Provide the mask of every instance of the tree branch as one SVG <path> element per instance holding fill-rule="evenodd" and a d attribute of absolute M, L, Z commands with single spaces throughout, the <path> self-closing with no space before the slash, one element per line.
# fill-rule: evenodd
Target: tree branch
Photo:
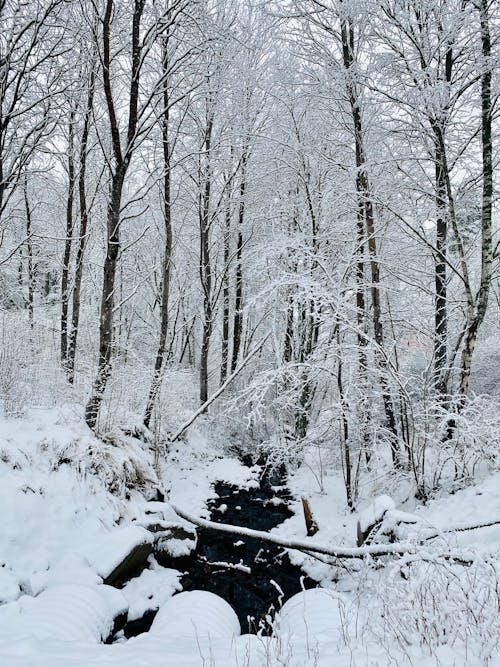
<path fill-rule="evenodd" d="M 270 336 L 269 332 L 256 346 L 242 361 L 234 371 L 213 395 L 206 401 L 199 408 L 181 427 L 170 439 L 171 443 L 179 439 L 190 425 L 202 414 L 206 411 L 211 404 L 221 395 L 232 381 L 241 371 L 252 357 L 261 349 Z"/>

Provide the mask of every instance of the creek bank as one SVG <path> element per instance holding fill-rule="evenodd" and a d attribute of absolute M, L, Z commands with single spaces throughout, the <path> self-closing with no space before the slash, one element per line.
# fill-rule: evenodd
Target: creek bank
<path fill-rule="evenodd" d="M 179 559 L 157 556 L 158 562 L 162 565 L 179 569 L 185 573 L 180 581 L 184 591 L 201 590 L 215 593 L 227 601 L 236 612 L 243 632 L 262 632 L 267 635 L 270 631 L 269 622 L 285 601 L 304 588 L 312 588 L 318 584 L 305 576 L 301 569 L 291 563 L 286 551 L 278 546 L 263 543 L 258 540 L 246 537 L 230 536 L 210 529 L 198 529 L 198 538 L 195 550 L 187 557 Z M 285 484 L 286 478 L 284 468 L 271 471 L 261 468 L 260 485 L 254 488 L 242 488 L 223 482 L 217 482 L 214 487 L 215 497 L 208 502 L 212 521 L 246 527 L 267 532 L 293 515 L 289 507 L 289 502 L 292 498 Z M 247 459 L 243 462 L 250 467 L 251 463 Z"/>
<path fill-rule="evenodd" d="M 285 550 L 276 545 L 266 544 L 253 538 L 232 536 L 205 528 L 196 530 L 197 540 L 193 544 L 192 535 L 184 535 L 194 548 L 190 553 L 173 556 L 168 549 L 155 549 L 155 558 L 160 566 L 174 569 L 183 573 L 180 581 L 183 591 L 201 590 L 216 594 L 229 603 L 236 613 L 243 632 L 270 634 L 272 620 L 275 614 L 289 598 L 304 589 L 316 587 L 317 583 L 305 576 L 300 568 L 292 564 Z M 214 486 L 215 497 L 208 502 L 212 522 L 228 523 L 267 532 L 293 515 L 289 507 L 289 502 L 292 498 L 286 486 L 286 474 L 284 468 L 270 471 L 261 466 L 259 487 L 243 488 L 224 482 L 217 482 Z M 149 631 L 157 612 L 153 609 L 146 611 L 142 617 L 126 622 L 120 629 L 119 636 L 129 638 Z M 250 468 L 252 463 L 248 458 L 242 461 Z"/>

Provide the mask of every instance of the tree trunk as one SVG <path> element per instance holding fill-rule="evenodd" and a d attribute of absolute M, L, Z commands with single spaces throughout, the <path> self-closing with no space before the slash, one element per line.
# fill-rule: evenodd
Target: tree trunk
<path fill-rule="evenodd" d="M 230 195 L 228 193 L 228 200 L 226 205 L 224 237 L 224 254 L 223 258 L 224 266 L 224 270 L 222 292 L 222 300 L 223 304 L 222 313 L 222 328 L 221 351 L 221 363 L 220 384 L 222 385 L 227 377 L 227 373 L 229 356 L 229 328 L 230 306 L 229 273 L 230 249 L 231 217 Z"/>
<path fill-rule="evenodd" d="M 436 163 L 435 167 L 436 201 L 437 216 L 436 223 L 436 248 L 437 252 L 435 258 L 435 324 L 434 347 L 434 384 L 438 396 L 446 396 L 445 372 L 447 360 L 447 299 L 446 266 L 447 224 L 444 202 L 445 192 L 445 186 L 440 149 L 436 145 Z"/>
<path fill-rule="evenodd" d="M 491 84 L 492 76 L 491 53 L 491 41 L 489 28 L 488 5 L 488 0 L 481 0 L 479 8 L 480 16 L 482 57 L 483 56 L 481 80 L 481 131 L 482 153 L 482 175 L 483 179 L 481 225 L 481 272 L 479 289 L 477 294 L 474 315 L 468 323 L 464 339 L 464 344 L 462 352 L 459 385 L 459 408 L 463 408 L 469 387 L 471 366 L 479 329 L 484 319 L 488 304 L 493 262 L 492 231 L 493 168 L 492 155 L 493 151 L 492 140 L 492 115 Z"/>
<path fill-rule="evenodd" d="M 351 455 L 349 437 L 349 427 L 347 413 L 347 404 L 345 398 L 343 383 L 343 362 L 341 350 L 341 343 L 340 326 L 337 325 L 337 342 L 338 354 L 337 377 L 337 386 L 339 393 L 341 413 L 341 453 L 343 461 L 343 473 L 346 492 L 346 499 L 348 507 L 352 510 L 355 503 L 352 480 L 352 472 Z"/>
<path fill-rule="evenodd" d="M 365 210 L 366 230 L 368 242 L 368 249 L 370 258 L 371 280 L 371 294 L 374 335 L 377 346 L 375 353 L 381 371 L 380 380 L 386 423 L 389 433 L 392 459 L 395 467 L 401 466 L 395 411 L 387 376 L 388 366 L 383 355 L 384 345 L 384 337 L 381 316 L 380 291 L 379 286 L 380 282 L 379 267 L 377 255 L 373 210 L 368 179 L 365 173 L 366 185 L 363 184 L 366 199 L 365 204 Z M 363 154 L 363 165 L 365 160 Z"/>
<path fill-rule="evenodd" d="M 74 149 L 74 124 L 75 114 L 74 109 L 71 109 L 69 122 L 68 147 L 68 187 L 66 211 L 66 231 L 63 258 L 61 282 L 61 310 L 60 333 L 60 353 L 61 363 L 64 369 L 67 370 L 68 344 L 68 310 L 70 298 L 69 291 L 69 276 L 74 224 L 73 211 L 75 180 Z"/>
<path fill-rule="evenodd" d="M 88 143 L 91 117 L 92 113 L 95 81 L 95 60 L 91 69 L 82 134 L 79 157 L 78 191 L 79 201 L 79 210 L 80 224 L 78 245 L 75 262 L 75 272 L 73 292 L 71 329 L 69 337 L 66 366 L 68 381 L 72 384 L 74 380 L 74 369 L 78 335 L 79 331 L 79 324 L 81 300 L 81 291 L 83 272 L 83 265 L 88 229 L 88 210 L 86 196 L 86 175 Z"/>
<path fill-rule="evenodd" d="M 360 393 L 361 397 L 359 404 L 360 410 L 360 430 L 366 464 L 370 464 L 371 452 L 369 426 L 371 419 L 371 412 L 370 405 L 367 399 L 368 389 L 368 365 L 366 349 L 367 342 L 366 327 L 367 314 L 366 309 L 365 286 L 365 238 L 364 205 L 362 201 L 358 201 L 357 220 L 357 247 L 356 280 L 357 343 Z"/>
<path fill-rule="evenodd" d="M 368 249 L 370 260 L 372 315 L 375 341 L 377 345 L 376 355 L 378 363 L 381 369 L 380 381 L 382 393 L 382 399 L 390 441 L 392 458 L 395 466 L 400 466 L 400 455 L 395 413 L 386 372 L 387 368 L 382 352 L 384 345 L 383 327 L 381 318 L 380 295 L 379 285 L 380 281 L 376 244 L 374 217 L 374 211 L 368 175 L 366 169 L 366 159 L 363 143 L 363 127 L 358 95 L 355 82 L 348 79 L 347 84 L 347 89 L 353 124 L 357 173 L 356 182 L 358 197 L 358 237 L 361 231 L 359 213 L 362 207 L 364 214 L 365 229 L 364 233 Z M 348 77 L 354 62 L 354 30 L 350 22 L 341 18 L 341 37 L 344 68 Z"/>
<path fill-rule="evenodd" d="M 447 163 L 445 139 L 445 114 L 436 119 L 431 120 L 434 137 L 435 165 L 436 236 L 435 277 L 435 319 L 434 342 L 434 386 L 438 398 L 446 397 L 448 393 L 447 386 L 448 326 L 447 313 L 447 250 L 448 217 L 446 204 L 447 186 L 450 182 Z M 444 77 L 449 87 L 451 82 L 453 63 L 453 56 L 451 46 L 446 52 Z M 448 199 L 449 209 L 453 208 L 451 188 L 448 192 Z"/>
<path fill-rule="evenodd" d="M 164 176 L 163 181 L 164 213 L 165 246 L 164 250 L 162 272 L 161 313 L 160 333 L 154 368 L 153 377 L 150 388 L 144 418 L 144 425 L 149 428 L 152 413 L 160 390 L 165 357 L 166 344 L 169 326 L 169 312 L 170 278 L 173 241 L 171 195 L 171 151 L 169 135 L 169 111 L 170 105 L 168 83 L 169 62 L 168 57 L 168 35 L 164 42 L 162 66 L 163 77 L 163 104 L 162 127 L 162 137 Z"/>
<path fill-rule="evenodd" d="M 210 203 L 212 179 L 211 168 L 211 143 L 213 127 L 213 118 L 209 109 L 206 123 L 204 142 L 204 166 L 202 170 L 202 184 L 203 190 L 200 197 L 199 219 L 200 229 L 200 275 L 203 294 L 203 303 L 204 319 L 202 329 L 202 341 L 200 355 L 200 403 L 204 404 L 208 399 L 208 366 L 210 342 L 213 328 L 212 279 L 212 271 L 210 253 Z"/>
<path fill-rule="evenodd" d="M 242 263 L 243 239 L 243 228 L 245 207 L 247 149 L 245 147 L 241 165 L 241 176 L 239 205 L 238 216 L 238 227 L 236 253 L 236 260 L 235 275 L 236 279 L 235 290 L 234 318 L 233 323 L 233 342 L 231 366 L 231 373 L 237 367 L 242 337 L 242 333 L 243 315 L 242 311 L 243 303 L 243 286 Z"/>
<path fill-rule="evenodd" d="M 107 249 L 104 264 L 104 272 L 100 312 L 99 345 L 98 371 L 94 382 L 92 394 L 86 406 L 85 416 L 87 424 L 91 429 L 95 430 L 99 413 L 107 382 L 111 372 L 111 362 L 113 342 L 114 304 L 114 294 L 120 244 L 120 215 L 121 201 L 125 172 L 123 167 L 113 174 L 111 196 L 108 204 L 107 223 Z"/>
<path fill-rule="evenodd" d="M 86 405 L 85 414 L 86 423 L 92 430 L 96 430 L 99 413 L 108 379 L 110 375 L 113 341 L 114 297 L 116 274 L 120 249 L 120 216 L 123 187 L 135 142 L 138 119 L 138 107 L 141 59 L 140 24 L 145 0 L 135 0 L 132 21 L 132 65 L 130 82 L 127 133 L 125 149 L 123 154 L 110 76 L 110 25 L 113 12 L 113 0 L 107 0 L 105 15 L 103 21 L 103 80 L 109 120 L 114 159 L 111 177 L 111 189 L 107 211 L 107 249 L 105 258 L 100 315 L 98 368 L 91 395 Z"/>
<path fill-rule="evenodd" d="M 29 200 L 28 189 L 28 183 L 27 178 L 24 181 L 24 198 L 26 221 L 26 241 L 27 257 L 28 279 L 28 316 L 30 328 L 33 329 L 34 325 L 34 267 L 33 254 L 32 231 L 32 212 Z"/>

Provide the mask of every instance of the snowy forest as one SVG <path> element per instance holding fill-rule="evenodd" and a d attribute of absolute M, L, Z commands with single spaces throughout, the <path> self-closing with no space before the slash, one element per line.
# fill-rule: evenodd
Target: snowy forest
<path fill-rule="evenodd" d="M 500 665 L 500 244 L 497 189 L 500 7 L 496 0 L 0 0 L 0 502 L 0 666 L 5 667 L 451 667 Z"/>

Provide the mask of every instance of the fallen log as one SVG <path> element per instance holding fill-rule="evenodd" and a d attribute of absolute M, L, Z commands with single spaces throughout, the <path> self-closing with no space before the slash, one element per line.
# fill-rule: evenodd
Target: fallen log
<path fill-rule="evenodd" d="M 234 525 L 215 522 L 193 516 L 172 504 L 172 509 L 182 518 L 201 528 L 223 532 L 244 537 L 256 539 L 265 542 L 275 544 L 281 547 L 306 552 L 316 553 L 340 559 L 364 558 L 366 556 L 378 557 L 388 555 L 401 555 L 415 552 L 415 545 L 408 543 L 398 543 L 379 545 L 368 545 L 361 547 L 334 547 L 318 544 L 312 541 L 297 541 L 284 538 L 265 532 Z"/>
<path fill-rule="evenodd" d="M 454 551 L 439 552 L 431 555 L 427 552 L 419 553 L 420 547 L 429 540 L 434 538 L 438 535 L 431 535 L 418 543 L 402 542 L 387 544 L 373 544 L 356 547 L 339 547 L 322 545 L 311 541 L 292 540 L 274 535 L 269 533 L 235 525 L 214 522 L 194 516 L 175 506 L 170 505 L 176 514 L 187 521 L 201 528 L 223 532 L 233 535 L 250 538 L 277 545 L 284 548 L 296 550 L 313 557 L 326 556 L 337 560 L 352 559 L 362 559 L 368 556 L 372 558 L 387 556 L 408 556 L 430 561 L 441 559 L 452 561 L 465 565 L 471 565 L 475 559 L 459 551 Z M 458 532 L 499 525 L 500 521 L 496 520 L 476 525 L 466 525 L 458 526 L 454 529 Z M 451 529 L 442 532 L 450 533 Z M 319 560 L 327 561 L 320 557 Z"/>

